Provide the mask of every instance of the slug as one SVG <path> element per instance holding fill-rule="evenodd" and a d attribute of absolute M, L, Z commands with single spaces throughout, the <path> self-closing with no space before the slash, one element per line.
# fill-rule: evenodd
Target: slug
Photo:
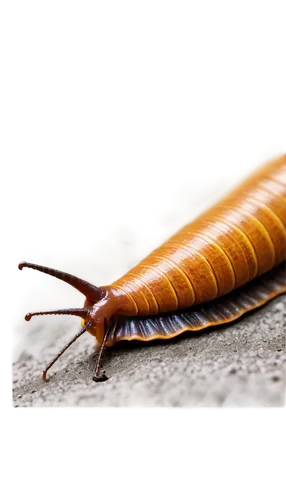
<path fill-rule="evenodd" d="M 29 313 L 24 317 L 28 322 L 32 316 L 47 314 L 60 314 L 75 315 L 82 318 L 82 328 L 48 365 L 43 372 L 44 381 L 49 369 L 70 345 L 86 331 L 95 336 L 100 347 L 93 380 L 102 382 L 108 378 L 100 368 L 100 361 L 104 348 L 123 340 L 138 340 L 146 342 L 156 339 L 169 339 L 187 331 L 198 331 L 211 326 L 227 323 L 260 306 L 286 291 L 285 277 L 286 225 L 286 154 L 263 166 L 212 208 L 187 225 L 122 277 L 110 285 L 98 287 L 67 273 L 31 263 L 21 262 L 18 266 L 20 270 L 26 267 L 46 273 L 70 284 L 86 297 L 84 307 L 43 312 Z"/>

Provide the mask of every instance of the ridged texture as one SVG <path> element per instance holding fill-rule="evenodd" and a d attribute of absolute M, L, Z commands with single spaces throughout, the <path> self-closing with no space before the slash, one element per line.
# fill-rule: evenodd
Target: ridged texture
<path fill-rule="evenodd" d="M 121 340 L 132 340 L 149 341 L 157 339 L 164 339 L 174 337 L 185 331 L 198 331 L 211 326 L 227 323 L 238 318 L 247 312 L 257 308 L 276 296 L 286 291 L 285 276 L 285 264 L 284 262 L 269 272 L 238 289 L 231 292 L 225 296 L 203 305 L 195 306 L 189 308 L 185 310 L 153 316 L 135 317 L 123 317 L 119 318 L 117 326 L 110 336 L 107 345 L 110 346 Z"/>
<path fill-rule="evenodd" d="M 153 315 L 181 309 L 210 301 L 225 295 L 273 268 L 285 259 L 286 225 L 286 154 L 259 170 L 224 199 L 193 222 L 185 227 L 116 282 L 112 284 L 110 288 L 128 297 L 128 307 L 119 312 L 125 315 Z"/>

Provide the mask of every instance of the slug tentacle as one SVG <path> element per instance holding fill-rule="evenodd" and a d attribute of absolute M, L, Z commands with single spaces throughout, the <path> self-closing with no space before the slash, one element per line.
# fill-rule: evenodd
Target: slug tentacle
<path fill-rule="evenodd" d="M 105 373 L 105 371 L 104 371 L 100 373 L 100 362 L 103 352 L 108 340 L 109 336 L 114 334 L 115 328 L 116 330 L 117 321 L 115 320 L 111 326 L 108 326 L 106 319 L 105 317 L 104 319 L 104 326 L 105 332 L 103 340 L 99 351 L 94 374 L 93 381 L 98 382 L 100 382 L 108 380 L 108 378 Z"/>
<path fill-rule="evenodd" d="M 90 309 L 86 307 L 84 308 L 73 308 L 57 310 L 29 313 L 28 312 L 25 316 L 25 320 L 28 321 L 34 316 L 45 315 L 72 315 L 80 317 L 84 319 L 86 319 L 90 310 Z"/>
<path fill-rule="evenodd" d="M 46 367 L 43 372 L 43 373 L 42 377 L 45 382 L 46 380 L 46 376 L 47 372 L 59 358 L 70 346 L 73 343 L 86 331 L 89 325 L 89 323 L 87 323 L 69 342 L 65 345 L 53 359 Z"/>
<path fill-rule="evenodd" d="M 94 302 L 98 301 L 104 297 L 106 293 L 103 288 L 99 288 L 71 274 L 47 267 L 30 263 L 23 261 L 17 266 L 21 270 L 25 267 L 33 269 L 48 274 L 61 280 L 67 283 L 72 286 L 87 297 L 90 301 Z"/>

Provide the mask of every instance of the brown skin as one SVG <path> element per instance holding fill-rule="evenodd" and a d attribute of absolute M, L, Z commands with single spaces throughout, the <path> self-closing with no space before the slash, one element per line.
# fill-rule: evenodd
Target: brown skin
<path fill-rule="evenodd" d="M 95 336 L 97 341 L 100 345 L 102 344 L 105 332 L 105 319 L 108 325 L 111 318 L 115 313 L 117 308 L 117 304 L 110 301 L 108 297 L 106 297 L 96 304 L 93 304 L 88 315 L 86 319 L 82 321 L 82 325 L 86 324 L 88 321 L 92 321 L 92 326 L 88 327 L 87 330 L 91 335 Z M 87 300 L 84 304 L 86 305 Z"/>
<path fill-rule="evenodd" d="M 83 307 L 87 307 L 89 311 L 86 318 L 82 320 L 82 327 L 91 320 L 92 326 L 87 328 L 87 331 L 95 337 L 100 346 L 102 344 L 105 332 L 105 321 L 108 326 L 112 317 L 120 315 L 132 315 L 136 313 L 132 301 L 128 300 L 128 297 L 119 290 L 112 290 L 111 287 L 101 287 L 105 292 L 105 297 L 95 304 L 86 299 Z"/>

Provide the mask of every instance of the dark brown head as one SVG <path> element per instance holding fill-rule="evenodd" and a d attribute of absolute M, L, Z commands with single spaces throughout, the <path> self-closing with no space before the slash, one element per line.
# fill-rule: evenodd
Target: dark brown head
<path fill-rule="evenodd" d="M 82 329 L 48 366 L 44 372 L 44 380 L 46 375 L 47 370 L 70 345 L 81 335 L 86 331 L 95 336 L 100 346 L 103 344 L 103 340 L 106 339 L 105 333 L 107 328 L 109 328 L 113 316 L 120 307 L 120 299 L 106 287 L 97 287 L 85 281 L 70 274 L 47 267 L 25 262 L 21 262 L 17 267 L 21 270 L 25 267 L 40 271 L 55 277 L 69 284 L 85 295 L 86 299 L 83 308 L 74 308 L 30 313 L 26 314 L 25 318 L 28 322 L 33 316 L 53 314 L 60 315 L 72 315 L 82 317 Z"/>

